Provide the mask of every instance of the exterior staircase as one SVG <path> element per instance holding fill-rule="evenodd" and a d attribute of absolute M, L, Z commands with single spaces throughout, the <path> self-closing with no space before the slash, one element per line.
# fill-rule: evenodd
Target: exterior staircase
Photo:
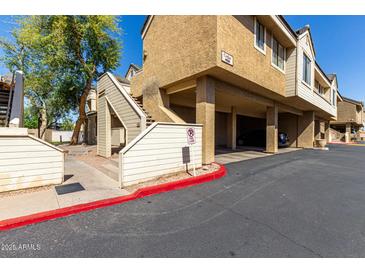
<path fill-rule="evenodd" d="M 109 72 L 98 78 L 97 88 L 99 92 L 97 101 L 98 107 L 98 124 L 103 125 L 106 118 L 110 114 L 119 119 L 127 132 L 125 143 L 129 143 L 148 127 L 152 125 L 155 121 L 143 106 L 143 97 L 135 97 L 130 94 L 130 88 L 129 84 L 121 82 Z M 113 152 L 108 148 L 111 144 L 109 133 L 106 131 L 106 127 L 98 127 L 98 155 L 106 158 L 110 158 Z"/>
<path fill-rule="evenodd" d="M 154 121 L 155 123 L 155 121 L 152 117 L 145 109 L 143 106 L 143 97 L 141 96 L 139 97 L 131 96 L 134 101 L 139 107 L 140 108 L 141 108 L 146 115 L 147 116 L 146 123 L 146 127 L 150 126 Z"/>

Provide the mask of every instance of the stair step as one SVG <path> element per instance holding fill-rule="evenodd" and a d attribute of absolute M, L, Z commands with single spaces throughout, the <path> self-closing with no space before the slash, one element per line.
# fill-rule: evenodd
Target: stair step
<path fill-rule="evenodd" d="M 116 167 L 113 163 L 108 162 L 108 163 L 103 165 L 103 167 L 107 168 L 109 170 L 118 174 L 119 170 L 117 165 Z"/>
<path fill-rule="evenodd" d="M 119 177 L 118 172 L 119 174 L 119 169 L 114 166 L 115 165 L 109 164 L 108 164 L 98 167 L 99 170 L 109 177 L 116 181 L 119 181 Z"/>
<path fill-rule="evenodd" d="M 119 165 L 118 158 L 110 158 L 110 162 L 109 163 L 114 166 L 118 168 L 119 168 Z"/>

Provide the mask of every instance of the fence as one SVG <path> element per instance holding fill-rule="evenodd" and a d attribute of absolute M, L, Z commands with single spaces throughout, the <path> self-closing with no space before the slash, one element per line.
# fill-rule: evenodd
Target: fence
<path fill-rule="evenodd" d="M 194 124 L 159 123 L 154 123 L 139 135 L 136 138 L 120 151 L 119 158 L 119 180 L 122 186 L 132 185 L 144 181 L 155 178 L 159 176 L 192 168 L 194 163 L 196 167 L 202 167 L 202 125 Z M 195 131 L 195 144 L 189 146 L 187 140 L 187 129 L 192 127 Z"/>

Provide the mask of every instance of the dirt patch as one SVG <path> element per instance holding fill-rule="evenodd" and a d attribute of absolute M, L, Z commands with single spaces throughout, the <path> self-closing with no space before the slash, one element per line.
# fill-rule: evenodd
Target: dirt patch
<path fill-rule="evenodd" d="M 37 192 L 44 191 L 48 190 L 54 187 L 54 185 L 48 185 L 50 186 L 45 186 L 29 188 L 26 189 L 14 190 L 9 191 L 0 193 L 0 199 L 2 198 L 15 196 L 22 195 L 24 194 Z"/>
<path fill-rule="evenodd" d="M 134 192 L 140 188 L 157 185 L 172 182 L 189 178 L 193 178 L 192 170 L 188 170 L 190 171 L 188 172 L 185 171 L 171 174 L 165 175 L 159 177 L 148 181 L 133 185 L 122 188 L 130 192 Z M 203 166 L 202 168 L 196 169 L 196 176 L 212 173 L 213 172 L 219 170 L 220 167 L 221 166 L 215 163 L 211 163 L 213 164 Z"/>

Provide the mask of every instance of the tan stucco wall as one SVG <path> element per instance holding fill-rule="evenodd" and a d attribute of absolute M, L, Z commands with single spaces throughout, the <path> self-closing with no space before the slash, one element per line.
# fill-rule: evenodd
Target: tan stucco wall
<path fill-rule="evenodd" d="M 221 112 L 216 112 L 215 115 L 215 146 L 227 146 L 228 142 L 227 134 L 228 126 L 227 119 L 229 114 Z"/>
<path fill-rule="evenodd" d="M 335 123 L 337 124 L 349 122 L 353 122 L 358 124 L 362 124 L 362 108 L 352 103 L 345 101 L 340 101 L 339 103 L 338 101 L 337 112 L 337 120 Z"/>
<path fill-rule="evenodd" d="M 279 133 L 283 132 L 287 134 L 289 139 L 289 146 L 292 147 L 296 147 L 297 145 L 297 126 L 298 118 L 296 115 L 289 113 L 279 113 L 278 118 L 278 123 Z"/>
<path fill-rule="evenodd" d="M 298 147 L 309 148 L 313 148 L 314 144 L 315 126 L 315 122 L 314 118 L 315 116 L 313 111 L 308 111 L 303 113 L 303 115 L 298 117 L 298 136 L 297 145 Z"/>
<path fill-rule="evenodd" d="M 143 65 L 143 71 L 132 79 L 131 90 L 134 96 L 138 96 L 142 95 L 142 90 L 146 87 L 145 79 L 149 79 L 153 78 L 159 87 L 162 87 L 177 81 L 196 74 L 215 66 L 216 58 L 216 26 L 217 16 L 154 16 L 154 17 L 143 41 L 143 50 L 146 55 Z"/>
<path fill-rule="evenodd" d="M 195 123 L 196 117 L 196 112 L 195 108 L 188 107 L 184 106 L 176 105 L 170 105 L 171 110 L 173 111 L 181 118 L 187 123 Z"/>
<path fill-rule="evenodd" d="M 274 68 L 271 64 L 271 40 L 270 29 L 267 29 L 266 34 L 266 53 L 265 55 L 259 51 L 254 47 L 254 16 L 243 15 L 241 16 L 218 16 L 217 25 L 217 64 L 221 67 L 268 89 L 285 96 L 285 74 Z M 223 50 L 232 55 L 234 59 L 234 65 L 232 66 L 226 64 L 221 61 L 221 51 Z"/>
<path fill-rule="evenodd" d="M 271 65 L 271 41 L 270 28 L 267 29 L 266 42 L 266 55 L 262 54 L 254 46 L 254 16 L 154 16 L 150 26 L 143 41 L 143 50 L 146 56 L 143 66 L 143 71 L 137 74 L 132 80 L 131 91 L 134 96 L 141 96 L 146 89 L 166 88 L 183 80 L 194 79 L 204 74 L 209 74 L 220 79 L 261 94 L 270 96 L 280 95 L 285 96 L 285 74 L 279 71 Z M 221 62 L 221 54 L 222 50 L 232 55 L 234 59 L 234 66 Z"/>

